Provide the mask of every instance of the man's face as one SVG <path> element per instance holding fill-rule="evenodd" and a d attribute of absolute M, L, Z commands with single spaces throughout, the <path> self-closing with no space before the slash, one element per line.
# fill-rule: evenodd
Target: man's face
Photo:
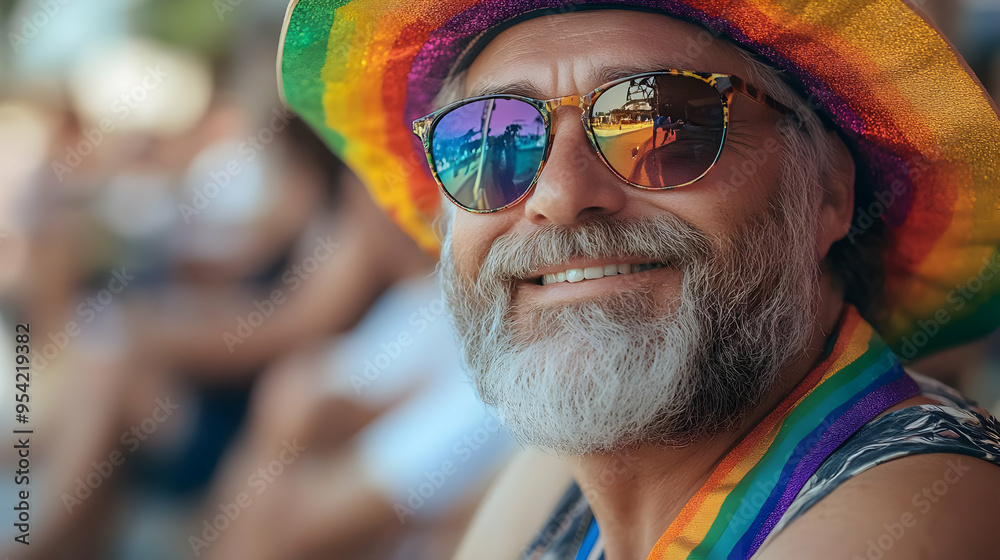
<path fill-rule="evenodd" d="M 598 158 L 586 137 L 577 107 L 559 108 L 554 117 L 555 140 L 545 167 L 532 193 L 516 207 L 490 215 L 455 211 L 441 264 L 447 295 L 478 391 L 497 408 L 522 441 L 571 453 L 586 453 L 646 442 L 681 443 L 732 425 L 767 388 L 780 367 L 801 350 L 815 314 L 817 261 L 809 224 L 815 210 L 814 185 L 788 185 L 802 174 L 789 173 L 788 155 L 761 148 L 784 143 L 775 128 L 778 113 L 738 95 L 733 105 L 725 150 L 708 175 L 693 185 L 669 191 L 644 191 L 620 181 Z M 538 18 L 509 28 L 492 41 L 469 67 L 465 82 L 466 96 L 484 91 L 521 94 L 542 99 L 589 92 L 623 69 L 639 72 L 675 68 L 748 76 L 746 63 L 736 50 L 697 27 L 661 16 L 629 11 L 603 10 Z M 641 272 L 545 285 L 537 281 L 542 274 L 619 265 L 641 266 Z"/>

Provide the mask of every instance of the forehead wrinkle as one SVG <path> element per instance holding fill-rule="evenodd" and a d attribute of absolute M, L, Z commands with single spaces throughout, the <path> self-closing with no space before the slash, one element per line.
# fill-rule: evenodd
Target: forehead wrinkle
<path fill-rule="evenodd" d="M 601 65 L 585 70 L 579 70 L 580 64 L 574 64 L 568 68 L 562 65 L 557 73 L 562 74 L 559 78 L 568 77 L 563 73 L 568 73 L 574 83 L 594 84 L 593 88 L 583 91 L 571 91 L 559 92 L 556 96 L 569 95 L 583 95 L 602 85 L 626 77 L 647 72 L 674 69 L 709 71 L 695 68 L 687 68 L 680 64 L 663 62 L 641 61 L 632 61 L 627 63 Z M 539 86 L 530 80 L 523 78 L 518 78 L 508 82 L 500 78 L 492 78 L 484 81 L 473 88 L 467 93 L 467 97 L 473 97 L 489 95 L 517 95 L 539 99 L 547 98 Z M 582 81 L 577 78 L 577 72 L 587 72 Z"/>
<path fill-rule="evenodd" d="M 626 10 L 608 9 L 546 16 L 520 23 L 502 32 L 481 49 L 466 71 L 470 80 L 463 85 L 469 95 L 515 93 L 536 98 L 545 98 L 586 93 L 596 87 L 615 79 L 642 72 L 665 69 L 678 69 L 739 74 L 745 65 L 737 50 L 727 41 L 708 35 L 708 31 L 696 25 L 658 14 L 647 14 Z M 621 36 L 609 42 L 609 34 Z"/>

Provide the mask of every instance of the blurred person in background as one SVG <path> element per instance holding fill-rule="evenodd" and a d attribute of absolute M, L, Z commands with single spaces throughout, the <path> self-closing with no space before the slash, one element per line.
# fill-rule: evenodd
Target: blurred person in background
<path fill-rule="evenodd" d="M 353 203 L 351 212 L 338 213 L 339 162 L 305 143 L 289 143 L 288 136 L 310 134 L 276 108 L 270 72 L 264 88 L 248 80 L 211 94 L 203 62 L 147 39 L 98 49 L 81 59 L 69 82 L 70 101 L 62 127 L 52 135 L 50 160 L 37 171 L 31 258 L 16 297 L 21 315 L 53 340 L 35 385 L 38 415 L 46 421 L 36 448 L 45 468 L 39 478 L 45 505 L 36 524 L 40 543 L 31 551 L 39 557 L 151 557 L 149 550 L 173 559 L 172 544 L 187 552 L 186 539 L 168 529 L 207 482 L 228 438 L 238 429 L 250 384 L 262 366 L 293 348 L 350 327 L 387 285 L 429 263 L 395 228 L 369 227 L 363 235 L 352 235 L 357 227 L 389 222 L 382 214 Z M 329 260 L 294 285 L 301 288 L 252 339 L 228 347 L 223 333 L 237 331 L 237 319 L 257 310 L 252 303 L 281 286 L 286 264 L 315 254 L 317 239 L 337 239 Z M 104 468 L 116 453 L 124 453 L 125 467 Z M 236 55 L 232 66 L 259 67 Z M 257 46 L 253 52 L 273 57 L 273 48 Z M 151 416 L 163 421 L 146 433 Z M 148 78 L 149 67 L 165 75 Z M 189 3 L 181 12 L 205 7 Z M 115 125 L 100 131 L 102 119 Z M 198 191 L 208 204 L 195 202 Z M 216 192 L 204 193 L 214 180 Z"/>
<path fill-rule="evenodd" d="M 387 291 L 353 330 L 329 344 L 294 355 L 271 368 L 255 389 L 251 421 L 239 447 L 233 453 L 194 530 L 192 544 L 208 558 L 283 559 L 312 558 L 442 558 L 450 554 L 486 481 L 512 448 L 495 417 L 483 407 L 460 369 L 436 283 L 427 274 L 404 281 Z M 214 539 L 213 531 L 226 511 L 239 511 L 240 521 Z M 279 476 L 259 478 L 265 465 L 275 468 Z M 233 509 L 241 493 L 254 505 Z"/>
<path fill-rule="evenodd" d="M 294 181 L 336 183 L 340 188 L 331 225 L 325 229 L 307 227 L 302 235 L 307 250 L 289 257 L 280 281 L 259 291 L 253 305 L 218 313 L 229 320 L 215 325 L 212 314 L 200 322 L 175 320 L 172 326 L 210 336 L 175 339 L 157 332 L 162 318 L 150 316 L 137 320 L 154 346 L 143 355 L 216 375 L 241 371 L 243 351 L 250 354 L 249 364 L 270 362 L 289 352 L 256 383 L 250 421 L 202 509 L 196 512 L 188 541 L 191 554 L 213 558 L 306 558 L 316 554 L 344 558 L 366 553 L 379 557 L 398 552 L 405 558 L 436 558 L 453 548 L 464 523 L 458 513 L 470 503 L 511 448 L 461 375 L 436 286 L 429 277 L 433 263 L 375 207 L 358 181 L 331 157 L 323 144 L 299 121 L 293 120 L 282 140 L 293 162 L 287 166 Z M 231 328 L 232 316 L 242 312 L 255 330 L 245 334 Z M 275 466 L 277 457 L 283 458 L 277 476 L 258 476 L 258 469 Z M 410 495 L 427 483 L 430 472 L 434 496 Z M 320 344 L 326 336 L 354 325 L 350 332 L 329 343 Z M 220 331 L 247 337 L 245 343 L 219 336 Z M 196 309 L 212 304 L 208 298 L 187 303 Z M 253 503 L 237 503 L 241 493 L 253 497 Z M 238 520 L 218 522 L 220 515 L 240 516 Z M 264 314 L 265 321 L 258 325 L 251 313 Z M 441 465 L 451 463 L 457 473 Z"/>
<path fill-rule="evenodd" d="M 143 4 L 96 0 L 85 3 L 5 2 L 3 6 L 14 56 L 1 62 L 17 78 L 2 81 L 7 93 L 47 107 L 56 123 L 45 147 L 45 157 L 31 173 L 29 194 L 17 203 L 31 257 L 9 300 L 18 319 L 30 323 L 34 331 L 32 396 L 33 458 L 33 547 L 10 550 L 12 556 L 103 558 L 119 556 L 121 519 L 115 515 L 132 496 L 121 492 L 146 452 L 172 448 L 185 434 L 192 409 L 176 412 L 169 391 L 148 396 L 144 380 L 157 379 L 153 366 L 133 354 L 124 311 L 127 295 L 154 284 L 163 269 L 157 240 L 170 225 L 175 202 L 172 178 L 204 138 L 194 134 L 212 96 L 211 73 L 203 59 L 189 50 L 148 38 L 132 39 L 130 19 Z M 173 141 L 173 155 L 158 150 Z M 174 422 L 153 423 L 153 417 Z"/>
<path fill-rule="evenodd" d="M 58 181 L 44 182 L 60 195 L 39 205 L 30 279 L 23 301 L 38 330 L 56 333 L 115 277 L 128 284 L 109 304 L 88 304 L 79 345 L 74 339 L 45 369 L 49 380 L 61 368 L 60 383 L 38 400 L 55 404 L 49 432 L 64 436 L 47 446 L 49 470 L 42 479 L 51 510 L 31 554 L 40 558 L 177 558 L 199 553 L 226 554 L 223 542 L 210 552 L 191 547 L 188 537 L 201 534 L 201 526 L 187 527 L 226 443 L 240 428 L 247 394 L 261 368 L 298 348 L 307 348 L 358 323 L 375 300 L 400 279 L 430 274 L 434 264 L 376 208 L 362 188 L 302 123 L 272 106 L 257 113 L 223 88 L 189 128 L 159 138 L 142 129 L 109 136 L 98 151 Z M 330 470 L 353 456 L 360 466 L 308 482 L 361 490 L 360 472 L 382 468 L 369 493 L 378 506 L 388 502 L 389 518 L 358 532 L 357 499 L 333 494 L 313 506 L 341 514 L 313 519 L 305 542 L 298 544 L 300 523 L 262 543 L 249 515 L 226 539 L 263 552 L 274 541 L 309 550 L 319 535 L 340 548 L 373 542 L 386 549 L 380 532 L 403 533 L 391 500 L 410 498 L 394 475 L 449 459 L 465 431 L 484 438 L 477 428 L 488 417 L 465 383 L 458 380 L 443 321 L 420 341 L 424 360 L 394 359 L 393 369 L 408 368 L 406 375 L 384 375 L 359 406 L 354 393 L 309 407 L 302 403 L 272 411 L 263 403 L 250 438 L 254 451 L 298 417 L 294 412 L 317 409 L 322 418 L 306 422 L 308 430 L 337 443 Z M 448 518 L 445 494 L 455 503 L 468 499 L 462 489 L 476 491 L 505 452 L 504 440 L 477 454 L 438 496 L 439 507 L 421 508 L 418 519 Z M 90 124 L 78 122 L 79 102 L 64 127 L 71 136 L 53 139 L 54 156 L 86 139 Z M 261 391 L 265 403 L 271 389 L 302 387 L 303 372 L 280 365 Z M 363 362 L 343 357 L 341 380 L 315 379 L 306 395 L 320 394 L 326 384 L 365 374 Z M 382 413 L 409 404 L 356 440 L 359 451 L 343 450 L 351 436 Z M 254 515 L 286 517 L 287 498 L 258 504 Z M 382 324 L 368 327 L 367 340 L 377 340 L 396 327 L 383 312 Z M 401 431 L 417 429 L 412 448 L 397 446 Z M 72 215 L 54 204 L 64 197 L 74 202 Z M 268 302 L 267 320 L 257 325 L 261 302 Z M 358 345 L 356 336 L 338 352 L 345 356 Z M 411 286 L 409 299 L 397 297 L 396 306 L 417 302 Z M 142 43 L 154 58 L 167 51 Z M 241 320 L 255 323 L 251 333 L 240 330 Z M 324 464 L 318 453 L 302 463 Z M 85 74 L 99 82 L 101 74 L 93 68 Z M 436 420 L 415 409 L 438 412 Z M 286 496 L 275 488 L 265 498 Z M 419 525 L 428 534 L 436 521 Z M 247 466 L 234 459 L 234 473 Z M 409 311 L 399 320 L 409 328 Z M 289 473 L 286 489 L 297 479 Z"/>
<path fill-rule="evenodd" d="M 435 287 L 428 282 L 433 263 L 378 210 L 361 187 L 303 124 L 295 119 L 281 140 L 293 162 L 288 165 L 291 181 L 337 183 L 339 192 L 331 223 L 325 228 L 306 228 L 301 237 L 307 250 L 289 257 L 280 280 L 250 296 L 240 298 L 228 293 L 225 302 L 242 301 L 242 306 L 228 307 L 209 297 L 169 301 L 160 312 L 135 319 L 137 328 L 150 342 L 143 356 L 227 379 L 253 365 L 270 362 L 291 351 L 255 387 L 254 404 L 247 430 L 202 510 L 196 513 L 188 540 L 189 552 L 215 558 L 291 558 L 319 552 L 339 557 L 375 546 L 376 557 L 395 546 L 383 537 L 400 533 L 406 517 L 431 521 L 408 525 L 433 536 L 437 519 L 451 527 L 452 547 L 456 531 L 450 508 L 466 503 L 509 449 L 509 442 L 489 427 L 489 416 L 458 373 L 449 333 L 444 326 Z M 449 476 L 447 488 L 438 492 L 435 507 L 419 507 L 401 519 L 394 505 L 408 503 L 410 488 L 418 488 L 427 472 L 437 471 L 446 460 L 462 464 L 461 476 Z M 248 485 L 248 477 L 270 463 L 295 440 L 307 453 L 273 480 L 256 478 L 261 486 Z M 231 504 L 242 491 L 254 497 L 254 505 L 223 531 L 214 525 L 223 505 Z M 358 322 L 379 295 L 377 307 L 331 349 L 318 351 L 325 356 L 320 364 L 311 348 L 328 336 Z M 374 363 L 383 364 L 386 340 L 401 353 L 400 329 L 412 334 L 415 350 L 392 356 L 386 371 L 372 369 Z M 403 542 L 413 557 L 436 557 L 442 545 L 425 554 L 419 544 Z M 244 317 L 255 329 L 247 335 L 233 328 L 233 316 Z M 473 435 L 476 453 L 468 457 L 454 450 Z M 381 296 L 388 286 L 417 277 Z M 245 342 L 226 338 L 219 333 L 246 337 Z M 251 314 L 268 315 L 259 326 Z M 164 323 L 180 335 L 162 331 Z M 195 313 L 201 321 L 184 320 Z"/>

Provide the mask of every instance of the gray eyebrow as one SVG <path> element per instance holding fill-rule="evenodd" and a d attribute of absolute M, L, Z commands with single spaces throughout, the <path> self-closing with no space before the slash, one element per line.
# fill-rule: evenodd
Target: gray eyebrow
<path fill-rule="evenodd" d="M 521 79 L 510 82 L 496 81 L 487 81 L 470 91 L 468 97 L 475 97 L 489 95 L 519 95 L 539 99 L 544 98 L 536 85 L 530 81 Z M 678 66 L 659 63 L 645 62 L 634 62 L 626 65 L 606 66 L 599 67 L 593 75 L 596 84 L 604 84 L 625 77 L 646 72 L 678 68 Z M 584 94 L 589 92 L 561 92 L 565 95 Z"/>
<path fill-rule="evenodd" d="M 488 82 L 481 84 L 469 93 L 468 97 L 476 97 L 490 95 L 501 95 L 505 94 L 514 95 L 518 95 L 535 98 L 541 98 L 542 96 L 539 89 L 532 83 L 527 80 L 518 80 L 513 82 Z"/>

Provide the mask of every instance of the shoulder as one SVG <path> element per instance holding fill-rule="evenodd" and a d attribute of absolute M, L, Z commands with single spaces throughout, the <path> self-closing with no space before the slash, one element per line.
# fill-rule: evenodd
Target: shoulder
<path fill-rule="evenodd" d="M 808 557 L 818 559 L 862 559 L 925 558 L 929 559 L 962 558 L 988 558 L 996 554 L 995 513 L 1000 500 L 1000 466 L 964 455 L 944 454 L 928 454 L 901 458 L 868 470 L 845 482 L 777 535 L 758 557 L 762 560 L 779 560 Z"/>
<path fill-rule="evenodd" d="M 824 465 L 796 501 L 801 500 L 800 514 L 791 516 L 788 524 L 767 543 L 757 559 L 778 560 L 804 557 L 885 560 L 896 558 L 984 558 L 996 556 L 996 539 L 991 519 L 1000 503 L 1000 425 L 988 412 L 952 389 L 926 377 L 911 373 L 921 388 L 921 395 L 898 404 L 850 438 Z"/>

